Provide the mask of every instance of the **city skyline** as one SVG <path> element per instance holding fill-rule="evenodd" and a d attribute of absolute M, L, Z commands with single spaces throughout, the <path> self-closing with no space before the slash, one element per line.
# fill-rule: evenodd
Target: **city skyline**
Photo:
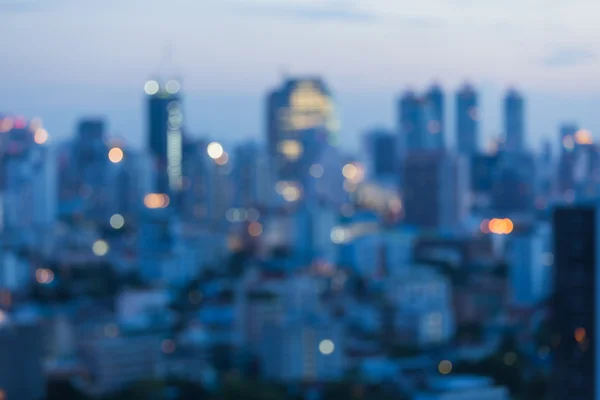
<path fill-rule="evenodd" d="M 600 131 L 600 123 L 592 111 L 600 105 L 600 87 L 596 84 L 597 50 L 593 25 L 585 23 L 599 6 L 567 7 L 558 3 L 542 8 L 534 1 L 505 3 L 502 8 L 489 2 L 456 1 L 450 6 L 439 0 L 427 0 L 409 8 L 386 0 L 363 3 L 345 0 L 324 2 L 290 1 L 284 6 L 272 1 L 209 1 L 198 5 L 182 0 L 165 5 L 138 1 L 98 3 L 63 0 L 51 4 L 6 0 L 0 3 L 0 22 L 7 37 L 20 38 L 3 44 L 5 86 L 0 96 L 0 111 L 42 117 L 53 137 L 65 137 L 72 134 L 78 116 L 101 113 L 107 117 L 111 131 L 124 136 L 138 147 L 143 143 L 143 83 L 165 68 L 164 47 L 172 48 L 171 73 L 182 78 L 186 126 L 193 135 L 203 134 L 231 141 L 249 137 L 261 140 L 264 136 L 263 110 L 266 91 L 280 83 L 284 72 L 291 76 L 319 75 L 329 84 L 339 105 L 345 147 L 356 150 L 363 132 L 376 126 L 395 127 L 394 102 L 408 85 L 420 91 L 435 81 L 441 83 L 447 95 L 453 93 L 468 77 L 480 93 L 482 113 L 481 136 L 487 138 L 501 131 L 501 95 L 508 86 L 515 85 L 527 98 L 527 140 L 531 147 L 543 137 L 556 138 L 559 124 L 571 120 L 594 132 Z M 447 126 L 449 144 L 454 144 L 453 107 L 449 107 Z M 163 24 L 164 20 L 174 20 L 177 24 Z M 244 66 L 244 74 L 239 73 L 240 64 Z"/>

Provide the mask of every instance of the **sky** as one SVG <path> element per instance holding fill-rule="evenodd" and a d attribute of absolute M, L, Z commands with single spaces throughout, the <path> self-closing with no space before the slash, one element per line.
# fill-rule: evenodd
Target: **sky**
<path fill-rule="evenodd" d="M 557 142 L 559 123 L 572 120 L 595 133 L 600 131 L 600 59 L 600 29 L 596 20 L 600 12 L 600 2 L 589 0 L 421 0 L 415 1 L 379 0 L 0 0 L 0 111 L 42 118 L 51 136 L 59 139 L 71 135 L 79 117 L 105 115 L 112 133 L 140 147 L 144 142 L 145 120 L 144 81 L 157 76 L 178 76 L 182 82 L 185 106 L 185 126 L 190 133 L 228 142 L 246 138 L 261 139 L 264 135 L 264 100 L 266 92 L 280 83 L 283 76 L 322 75 L 335 96 L 341 118 L 343 145 L 350 150 L 358 150 L 361 134 L 372 127 L 395 127 L 395 101 L 406 88 L 420 90 L 437 81 L 447 92 L 449 134 L 453 134 L 453 94 L 465 79 L 473 83 L 481 93 L 482 141 L 500 133 L 502 97 L 507 86 L 517 87 L 526 97 L 528 143 L 536 150 L 544 137 Z"/>

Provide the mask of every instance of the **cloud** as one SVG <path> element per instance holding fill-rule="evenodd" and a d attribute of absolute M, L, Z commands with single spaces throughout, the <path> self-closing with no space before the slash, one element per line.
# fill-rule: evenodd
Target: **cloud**
<path fill-rule="evenodd" d="M 281 4 L 280 2 L 274 3 L 258 4 L 250 6 L 246 5 L 238 10 L 246 15 L 280 17 L 318 22 L 326 20 L 333 21 L 360 22 L 368 22 L 377 19 L 378 15 L 369 11 L 359 8 L 352 2 L 340 0 L 317 4 L 307 4 L 295 3 Z"/>
<path fill-rule="evenodd" d="M 597 57 L 595 53 L 585 49 L 579 48 L 572 47 L 568 48 L 562 48 L 554 50 L 553 52 L 543 59 L 543 64 L 548 67 L 565 67 L 591 63 L 595 61 Z"/>

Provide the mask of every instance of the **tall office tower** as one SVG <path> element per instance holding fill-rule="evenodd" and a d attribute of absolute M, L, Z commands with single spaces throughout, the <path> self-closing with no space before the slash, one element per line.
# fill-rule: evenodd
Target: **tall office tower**
<path fill-rule="evenodd" d="M 478 123 L 479 115 L 477 94 L 471 85 L 465 84 L 458 92 L 456 96 L 456 103 L 457 143 L 458 153 L 471 156 L 477 153 L 478 149 Z"/>
<path fill-rule="evenodd" d="M 558 194 L 563 195 L 569 190 L 573 190 L 575 185 L 573 173 L 575 162 L 575 135 L 579 129 L 575 124 L 568 123 L 561 126 L 559 130 L 560 152 L 557 175 Z"/>
<path fill-rule="evenodd" d="M 499 154 L 492 179 L 492 208 L 501 215 L 527 214 L 533 210 L 534 202 L 534 191 L 536 179 L 536 175 L 535 160 L 531 154 L 525 153 L 514 153 L 507 152 Z"/>
<path fill-rule="evenodd" d="M 148 113 L 149 149 L 154 160 L 155 165 L 156 182 L 154 191 L 161 193 L 169 193 L 175 197 L 182 190 L 182 133 L 183 113 L 179 94 L 180 88 L 179 82 L 175 80 L 169 80 L 163 85 L 154 80 L 145 83 L 145 91 L 148 96 Z"/>
<path fill-rule="evenodd" d="M 521 152 L 525 150 L 525 123 L 524 100 L 520 93 L 514 89 L 510 89 L 506 94 L 504 101 L 504 134 L 506 135 L 505 150 L 512 152 Z"/>
<path fill-rule="evenodd" d="M 132 225 L 136 220 L 138 215 L 140 198 L 145 194 L 141 183 L 140 174 L 141 167 L 139 154 L 134 153 L 132 149 L 124 147 L 120 144 L 114 144 L 109 151 L 109 158 L 113 164 L 109 170 L 110 178 L 110 182 L 107 188 L 110 192 L 109 219 L 105 222 L 109 223 L 112 216 L 118 214 L 124 218 L 126 227 Z"/>
<path fill-rule="evenodd" d="M 247 142 L 239 145 L 235 148 L 234 153 L 233 181 L 235 182 L 233 203 L 235 207 L 250 208 L 261 208 L 267 205 L 269 201 L 268 193 L 273 186 L 270 179 L 270 174 L 268 162 L 268 158 L 262 147 L 255 142 Z"/>
<path fill-rule="evenodd" d="M 6 237 L 11 243 L 32 246 L 42 233 L 44 228 L 49 228 L 55 219 L 56 213 L 56 170 L 52 150 L 45 146 L 48 134 L 39 124 L 34 121 L 29 122 L 19 118 L 19 124 L 15 124 L 9 129 L 5 131 L 0 140 L 0 229 L 11 233 Z M 0 118 L 0 125 L 4 125 L 8 117 Z"/>
<path fill-rule="evenodd" d="M 107 203 L 108 197 L 106 192 L 108 159 L 108 147 L 106 143 L 106 128 L 104 120 L 100 118 L 87 118 L 80 121 L 77 128 L 76 142 L 72 148 L 74 161 L 69 168 L 75 168 L 76 175 L 80 177 L 78 190 L 82 201 L 82 211 L 85 218 L 94 222 L 105 221 L 107 217 Z"/>
<path fill-rule="evenodd" d="M 553 365 L 550 391 L 555 399 L 579 398 L 584 399 L 600 399 L 600 369 L 597 364 L 600 359 L 599 354 L 597 321 L 600 302 L 600 266 L 597 252 L 600 247 L 598 227 L 600 213 L 597 205 L 578 205 L 574 207 L 558 207 L 553 214 L 554 248 L 554 295 L 551 302 L 552 331 L 556 346 L 553 350 Z"/>
<path fill-rule="evenodd" d="M 218 229 L 227 226 L 226 214 L 228 209 L 232 208 L 233 188 L 234 183 L 231 176 L 233 161 L 227 157 L 224 159 L 210 160 L 208 172 L 208 210 L 209 220 L 212 226 Z"/>
<path fill-rule="evenodd" d="M 399 139 L 393 133 L 382 129 L 376 129 L 369 132 L 365 135 L 365 146 L 368 156 L 368 164 L 367 169 L 370 179 L 380 182 L 385 182 L 389 181 L 397 183 L 399 171 L 399 149 L 397 145 Z"/>
<path fill-rule="evenodd" d="M 404 184 L 403 188 L 404 196 L 405 223 L 428 229 L 440 228 L 445 229 L 453 229 L 460 228 L 468 213 L 468 203 L 469 169 L 468 164 L 463 157 L 443 153 L 427 152 L 408 154 L 404 161 L 402 171 Z"/>
<path fill-rule="evenodd" d="M 556 171 L 553 163 L 552 144 L 550 140 L 547 139 L 543 141 L 541 151 L 540 157 L 537 157 L 537 169 L 539 172 L 539 177 L 535 191 L 538 195 L 536 198 L 536 206 L 542 205 L 546 204 L 548 199 L 552 196 L 555 185 L 556 177 Z"/>
<path fill-rule="evenodd" d="M 314 149 L 306 149 L 305 145 L 310 144 L 318 147 L 327 144 L 334 146 L 338 144 L 339 123 L 336 115 L 335 104 L 330 91 L 322 80 L 318 78 L 299 78 L 286 80 L 283 85 L 271 92 L 267 99 L 267 132 L 268 154 L 273 167 L 274 177 L 277 182 L 287 182 L 288 192 L 302 189 L 298 183 L 299 178 L 308 175 L 308 169 L 304 170 L 306 156 L 314 154 Z"/>
<path fill-rule="evenodd" d="M 172 209 L 164 207 L 164 199 L 168 195 L 155 194 L 151 194 L 152 198 L 146 197 L 146 208 L 143 209 L 139 217 L 139 225 L 137 243 L 137 251 L 139 263 L 139 274 L 146 282 L 155 282 L 165 278 L 165 271 L 171 260 L 177 240 L 177 236 L 172 222 L 174 213 Z"/>
<path fill-rule="evenodd" d="M 398 114 L 399 118 L 400 142 L 401 153 L 405 154 L 416 151 L 429 150 L 433 150 L 438 151 L 444 149 L 444 143 L 443 138 L 440 134 L 442 129 L 440 123 L 436 118 L 436 106 L 426 98 L 420 97 L 411 91 L 406 91 L 399 100 L 399 107 Z"/>
<path fill-rule="evenodd" d="M 445 117 L 444 96 L 443 91 L 440 85 L 436 84 L 429 88 L 429 90 L 425 93 L 424 98 L 431 108 L 432 118 L 428 123 L 428 131 L 433 134 L 436 139 L 436 148 L 444 148 L 446 139 L 445 130 Z"/>
<path fill-rule="evenodd" d="M 208 141 L 201 139 L 189 140 L 184 143 L 183 150 L 183 186 L 181 196 L 181 208 L 184 221 L 196 223 L 207 222 L 209 213 L 208 207 L 209 193 L 209 167 L 212 160 L 209 159 L 207 152 Z"/>

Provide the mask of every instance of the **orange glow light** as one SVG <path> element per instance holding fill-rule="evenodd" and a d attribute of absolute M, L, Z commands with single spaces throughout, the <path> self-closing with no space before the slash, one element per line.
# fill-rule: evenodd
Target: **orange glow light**
<path fill-rule="evenodd" d="M 151 209 L 166 208 L 169 204 L 170 200 L 168 195 L 164 194 L 154 193 L 148 193 L 144 199 L 144 203 L 146 207 Z"/>
<path fill-rule="evenodd" d="M 498 234 L 509 234 L 513 231 L 514 227 L 513 223 L 510 219 L 506 218 L 502 219 L 494 218 L 489 223 L 488 228 L 491 233 Z"/>
<path fill-rule="evenodd" d="M 41 128 L 39 128 L 35 131 L 34 136 L 34 142 L 37 144 L 45 144 L 48 139 L 48 133 L 45 129 Z"/>
<path fill-rule="evenodd" d="M 588 145 L 593 144 L 593 139 L 592 135 L 590 131 L 583 129 L 581 129 L 575 133 L 574 138 L 576 143 L 580 145 Z"/>
<path fill-rule="evenodd" d="M 263 229 L 261 224 L 257 222 L 253 222 L 249 224 L 248 229 L 249 234 L 254 237 L 257 237 L 261 235 Z"/>
<path fill-rule="evenodd" d="M 1 133 L 5 133 L 9 131 L 13 128 L 14 124 L 14 121 L 10 118 L 7 117 L 0 121 L 0 131 Z"/>
<path fill-rule="evenodd" d="M 114 147 L 109 151 L 108 156 L 109 160 L 113 163 L 118 163 L 123 160 L 124 154 L 124 153 L 122 149 L 118 147 Z"/>
<path fill-rule="evenodd" d="M 574 333 L 575 340 L 579 343 L 583 342 L 585 340 L 586 336 L 586 330 L 583 328 L 577 328 Z"/>

